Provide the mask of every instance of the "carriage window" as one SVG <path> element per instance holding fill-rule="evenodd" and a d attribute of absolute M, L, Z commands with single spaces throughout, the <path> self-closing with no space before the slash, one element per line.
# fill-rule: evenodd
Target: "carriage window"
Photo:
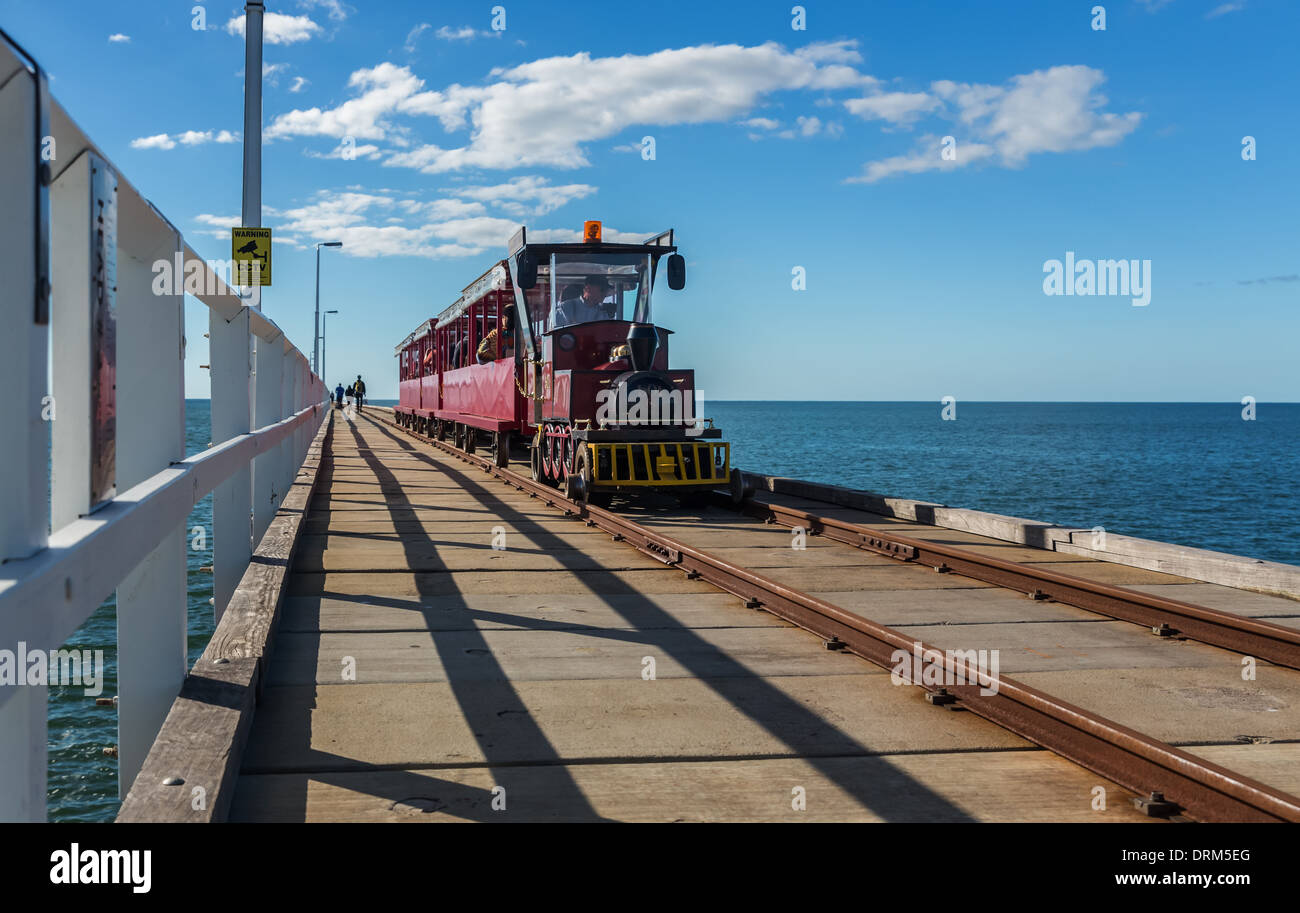
<path fill-rule="evenodd" d="M 646 254 L 578 253 L 552 254 L 549 273 L 549 282 L 553 304 L 550 313 L 550 328 L 602 320 L 631 320 L 637 322 L 650 322 L 651 257 Z"/>

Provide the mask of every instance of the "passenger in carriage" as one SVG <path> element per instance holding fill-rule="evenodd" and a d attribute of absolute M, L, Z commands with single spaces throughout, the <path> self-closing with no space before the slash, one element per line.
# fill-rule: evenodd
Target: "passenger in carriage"
<path fill-rule="evenodd" d="M 565 297 L 557 304 L 553 328 L 601 320 L 612 319 L 614 306 L 611 302 L 604 302 L 610 291 L 609 283 L 603 276 L 591 275 L 586 278 L 579 297 Z M 574 290 L 577 286 L 568 286 L 565 290 L 566 295 Z"/>
<path fill-rule="evenodd" d="M 502 338 L 499 337 L 497 328 L 493 328 L 482 341 L 479 345 L 476 353 L 478 364 L 485 364 L 503 358 L 514 356 L 514 329 L 515 309 L 513 305 L 507 305 L 502 312 Z"/>

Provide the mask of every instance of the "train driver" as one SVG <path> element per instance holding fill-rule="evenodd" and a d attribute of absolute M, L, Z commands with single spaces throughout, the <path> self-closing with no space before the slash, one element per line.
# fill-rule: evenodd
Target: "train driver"
<path fill-rule="evenodd" d="M 582 286 L 581 296 L 561 300 L 557 306 L 553 326 L 557 327 L 608 319 L 612 319 L 613 304 L 605 302 L 605 298 L 609 295 L 610 287 L 605 277 L 598 275 L 589 275 Z"/>

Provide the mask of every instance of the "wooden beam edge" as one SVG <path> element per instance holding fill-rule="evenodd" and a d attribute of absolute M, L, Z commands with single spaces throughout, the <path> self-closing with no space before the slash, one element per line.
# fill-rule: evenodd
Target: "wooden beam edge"
<path fill-rule="evenodd" d="M 273 641 L 292 560 L 329 454 L 334 418 L 331 409 L 313 441 L 292 485 L 256 551 L 209 644 L 187 676 L 140 771 L 115 818 L 118 823 L 171 822 L 209 823 L 227 820 L 239 769 Z"/>

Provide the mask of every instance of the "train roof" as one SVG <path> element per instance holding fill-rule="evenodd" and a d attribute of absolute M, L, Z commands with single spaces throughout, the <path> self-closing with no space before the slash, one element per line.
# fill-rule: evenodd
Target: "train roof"
<path fill-rule="evenodd" d="M 509 279 L 505 261 L 499 261 L 464 289 L 460 297 L 435 317 L 425 321 L 394 348 L 395 355 L 400 355 L 402 350 L 416 340 L 428 334 L 432 329 L 444 326 L 461 316 L 467 308 L 489 293 L 506 287 Z"/>
<path fill-rule="evenodd" d="M 507 248 L 513 258 L 526 246 L 538 254 L 567 252 L 616 253 L 639 252 L 660 254 L 676 252 L 674 231 L 670 229 L 647 239 L 641 244 L 590 242 L 560 243 L 531 243 L 527 241 L 527 229 L 521 226 L 511 239 Z M 447 325 L 463 314 L 465 310 L 487 294 L 507 287 L 510 281 L 508 261 L 500 260 L 463 290 L 459 298 L 435 317 L 424 322 L 394 348 L 395 355 L 400 355 L 403 349 L 432 330 Z"/>

